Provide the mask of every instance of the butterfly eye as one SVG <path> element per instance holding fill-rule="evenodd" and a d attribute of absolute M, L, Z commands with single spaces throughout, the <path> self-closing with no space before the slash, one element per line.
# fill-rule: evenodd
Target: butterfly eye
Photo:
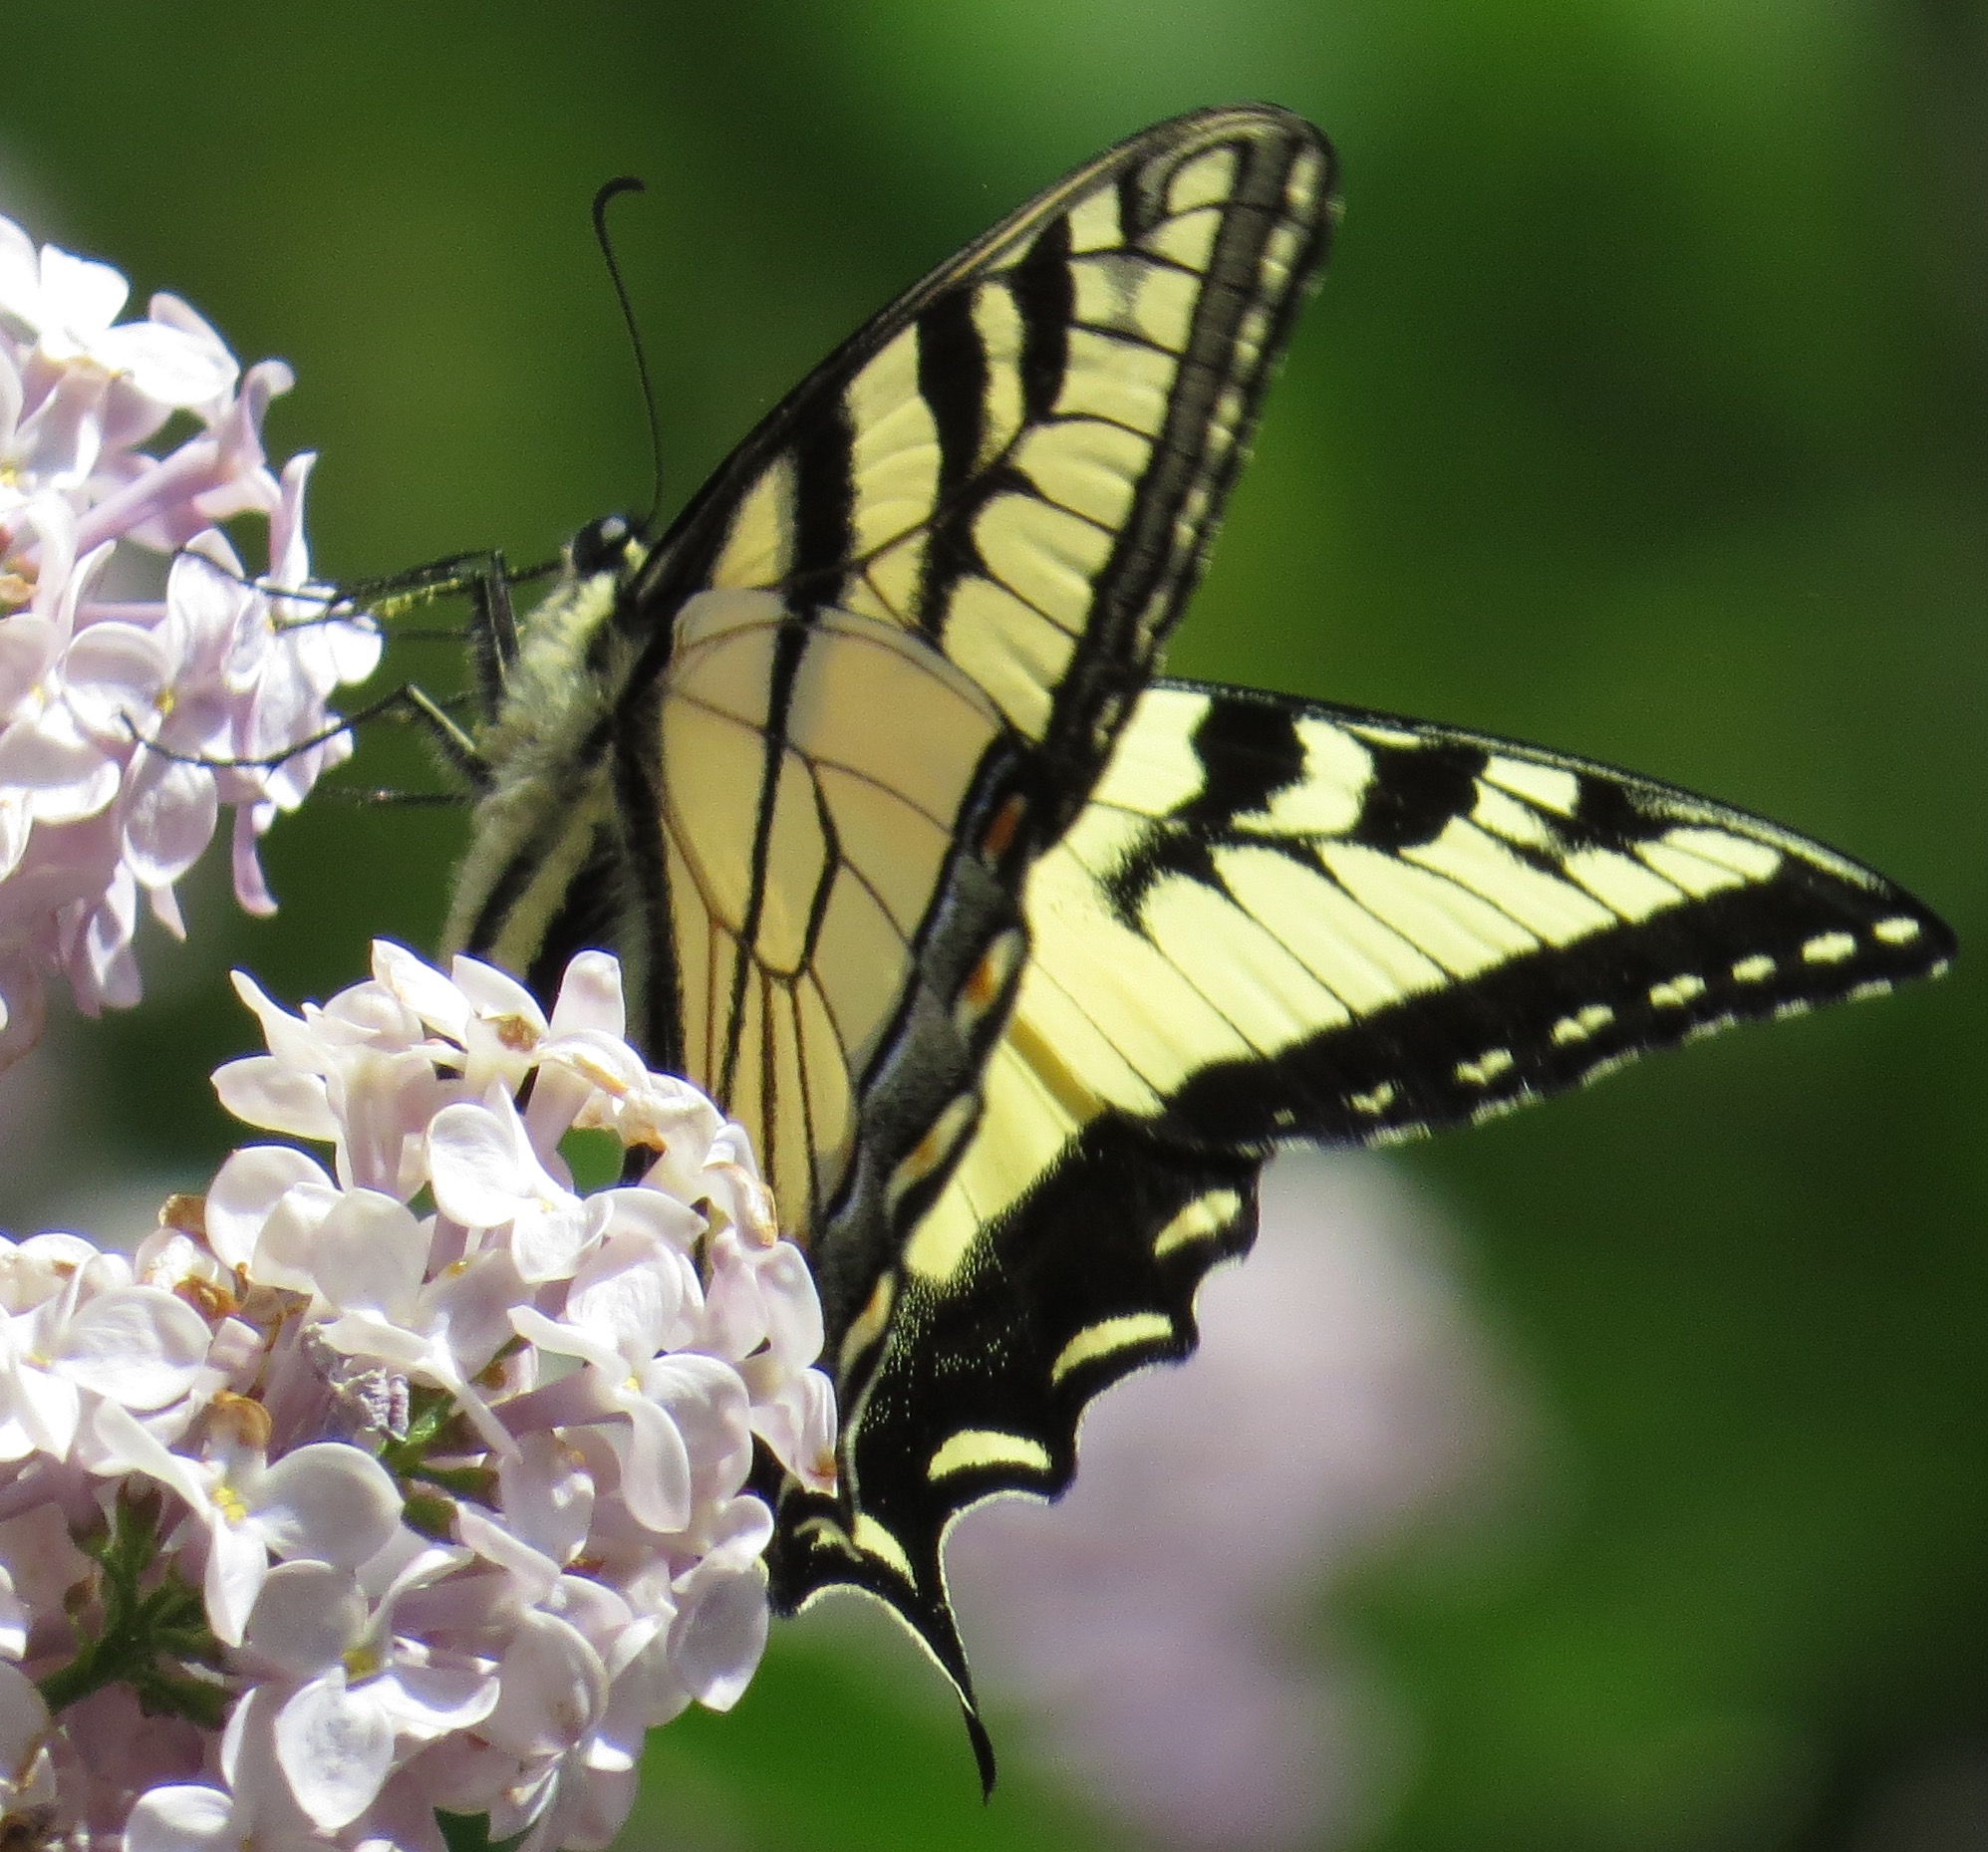
<path fill-rule="evenodd" d="M 619 570 L 635 537 L 635 527 L 630 518 L 618 513 L 602 517 L 580 530 L 571 543 L 570 554 L 574 572 L 582 577 Z"/>

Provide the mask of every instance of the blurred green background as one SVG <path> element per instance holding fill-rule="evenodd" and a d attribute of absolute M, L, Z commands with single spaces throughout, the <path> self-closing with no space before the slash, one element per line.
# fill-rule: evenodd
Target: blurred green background
<path fill-rule="evenodd" d="M 1268 96 L 1315 118 L 1341 148 L 1347 214 L 1331 277 L 1302 327 L 1174 667 L 1492 728 L 1642 768 L 1778 816 L 1884 868 L 1980 941 L 1988 894 L 1988 17 L 1964 0 L 854 0 L 709 6 L 349 1 L 321 9 L 103 0 L 10 17 L 0 201 L 35 231 L 192 299 L 247 358 L 286 356 L 301 384 L 270 419 L 274 450 L 321 449 L 312 531 L 322 572 L 351 579 L 489 544 L 538 560 L 591 515 L 647 501 L 646 441 L 629 359 L 585 220 L 592 188 L 625 169 L 650 182 L 619 228 L 664 406 L 673 500 L 816 358 L 882 299 L 1073 162 L 1148 121 L 1204 103 Z M 1376 1562 L 1332 1607 L 1409 1724 L 1398 1792 L 1366 1843 L 1403 1852 L 1745 1847 L 1945 1852 L 1988 1844 L 1988 1061 L 1979 964 L 1932 989 L 1722 1041 L 1400 1160 L 1454 1211 L 1472 1297 L 1539 1413 L 1541 1459 L 1495 1541 Z M 279 918 L 244 924 L 214 882 L 190 895 L 191 945 L 146 944 L 147 1007 L 63 1041 L 78 1100 L 8 1179 L 9 1219 L 127 1174 L 196 1185 L 230 1138 L 201 1077 L 251 1038 L 219 975 L 239 959 L 291 1001 L 357 979 L 370 933 L 433 941 L 460 816 L 315 805 L 268 841 Z M 949 1704 L 909 1654 L 856 1654 L 809 1632 L 781 1642 L 741 1710 L 664 1731 L 632 1845 L 998 1847 L 1107 1843 L 1109 1829 L 1019 1762 L 984 1810 Z M 375 782 L 433 782 L 417 746 L 389 735 L 364 748 Z M 411 644 L 394 669 L 445 684 L 455 652 Z"/>

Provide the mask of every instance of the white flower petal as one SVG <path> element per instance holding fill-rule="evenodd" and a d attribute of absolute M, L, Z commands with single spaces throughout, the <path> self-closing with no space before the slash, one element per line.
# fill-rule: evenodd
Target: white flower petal
<path fill-rule="evenodd" d="M 408 1322 L 424 1278 L 429 1250 L 429 1235 L 408 1207 L 389 1195 L 363 1189 L 346 1192 L 318 1226 L 309 1252 L 319 1291 L 340 1311 L 370 1312 L 395 1322 Z"/>
<path fill-rule="evenodd" d="M 158 1287 L 136 1285 L 102 1294 L 81 1307 L 65 1328 L 60 1363 L 63 1373 L 79 1385 L 137 1411 L 156 1410 L 190 1391 L 210 1341 L 206 1321 L 185 1302 Z"/>
<path fill-rule="evenodd" d="M 626 1031 L 626 1013 L 619 959 L 600 951 L 582 951 L 571 960 L 562 979 L 551 1017 L 551 1034 L 560 1035 L 593 1029 L 619 1039 Z"/>
<path fill-rule="evenodd" d="M 353 1568 L 367 1560 L 393 1536 L 401 1515 L 402 1499 L 390 1476 L 377 1460 L 352 1446 L 327 1442 L 308 1445 L 284 1455 L 271 1466 L 257 1489 L 254 1512 L 273 1552 L 286 1559 L 305 1557 Z"/>
<path fill-rule="evenodd" d="M 450 978 L 481 1018 L 514 1021 L 532 1044 L 546 1032 L 544 1013 L 530 991 L 507 973 L 480 960 L 458 954 L 451 962 Z"/>
<path fill-rule="evenodd" d="M 524 1181 L 518 1159 L 518 1139 L 498 1116 L 482 1105 L 464 1103 L 445 1107 L 432 1121 L 427 1134 L 428 1163 L 436 1203 L 445 1214 L 469 1227 L 497 1227 L 509 1222 L 522 1204 Z"/>
<path fill-rule="evenodd" d="M 204 406 L 221 397 L 234 383 L 238 371 L 229 357 L 182 331 L 147 320 L 107 329 L 92 342 L 92 357 L 112 371 L 125 376 L 140 393 L 165 406 L 184 407 Z"/>
<path fill-rule="evenodd" d="M 209 1507 L 214 1500 L 204 1489 L 194 1508 L 208 1523 L 207 1541 L 208 1555 L 203 1587 L 204 1603 L 210 1629 L 223 1645 L 238 1646 L 269 1570 L 268 1545 L 262 1526 L 251 1521 L 237 1521 Z"/>
<path fill-rule="evenodd" d="M 678 1582 L 679 1613 L 670 1635 L 670 1657 L 677 1674 L 699 1702 L 713 1711 L 728 1711 L 743 1693 L 764 1651 L 769 1619 L 765 1572 L 759 1564 L 740 1570 L 707 1560 Z"/>
<path fill-rule="evenodd" d="M 575 1276 L 566 1307 L 567 1320 L 599 1334 L 632 1361 L 646 1361 L 664 1347 L 678 1321 L 685 1297 L 681 1256 L 668 1243 L 637 1233 L 620 1236 L 591 1254 Z"/>
<path fill-rule="evenodd" d="M 40 311 L 45 339 L 57 327 L 67 336 L 87 342 L 111 328 L 128 298 L 130 289 L 123 276 L 107 263 L 77 257 L 52 244 L 42 247 Z"/>
<path fill-rule="evenodd" d="M 379 1679 L 371 1692 L 375 1702 L 397 1729 L 419 1740 L 431 1740 L 451 1731 L 473 1728 L 489 1715 L 498 1699 L 498 1679 L 477 1668 L 404 1665 L 391 1676 Z"/>
<path fill-rule="evenodd" d="M 124 1852 L 227 1852 L 243 1838 L 235 1821 L 231 1797 L 222 1789 L 200 1784 L 166 1784 L 149 1789 L 138 1798 L 126 1820 L 123 1836 Z"/>
<path fill-rule="evenodd" d="M 522 1278 L 535 1284 L 570 1277 L 590 1241 L 593 1219 L 587 1204 L 576 1195 L 566 1192 L 549 1204 L 526 1200 L 512 1220 L 509 1249 Z"/>
<path fill-rule="evenodd" d="M 273 1729 L 278 1759 L 297 1802 L 320 1828 L 333 1832 L 357 1818 L 376 1798 L 393 1763 L 394 1727 L 373 1701 L 347 1687 L 342 1672 L 315 1680 L 291 1696 L 278 1714 Z"/>
<path fill-rule="evenodd" d="M 651 1402 L 631 1397 L 623 1406 L 630 1426 L 619 1432 L 623 1468 L 622 1494 L 631 1512 L 650 1529 L 665 1532 L 681 1530 L 689 1523 L 692 1509 L 692 1457 L 684 1437 L 670 1415 Z"/>
<path fill-rule="evenodd" d="M 431 1030 L 443 1034 L 460 1045 L 466 1038 L 471 1012 L 471 1001 L 455 984 L 410 950 L 388 939 L 375 939 L 371 947 L 373 976 Z"/>
<path fill-rule="evenodd" d="M 320 1176 L 302 1179 L 284 1191 L 261 1224 L 250 1262 L 253 1275 L 260 1283 L 309 1295 L 316 1287 L 314 1249 L 317 1230 L 341 1198 L 341 1191 Z"/>
<path fill-rule="evenodd" d="M 13 711 L 43 677 L 55 661 L 61 642 L 54 625 L 28 612 L 16 612 L 0 624 L 0 717 L 11 717 Z"/>
<path fill-rule="evenodd" d="M 265 1221 L 291 1185 L 312 1182 L 329 1191 L 332 1183 L 321 1167 L 306 1155 L 290 1147 L 265 1145 L 240 1148 L 225 1160 L 205 1195 L 205 1233 L 216 1256 L 229 1267 L 250 1264 Z"/>
<path fill-rule="evenodd" d="M 39 326 L 41 310 L 41 290 L 39 254 L 31 238 L 11 219 L 0 215 L 0 316 L 11 320 L 31 336 Z"/>
<path fill-rule="evenodd" d="M 608 1695 L 608 1679 L 599 1655 L 578 1630 L 560 1618 L 540 1612 L 524 1615 L 501 1663 L 499 1701 L 480 1730 L 489 1740 L 517 1755 L 559 1754 L 577 1743 L 603 1712 Z"/>
<path fill-rule="evenodd" d="M 595 1485 L 582 1456 L 553 1434 L 542 1433 L 523 1436 L 517 1453 L 500 1467 L 501 1502 L 507 1526 L 516 1536 L 561 1565 L 576 1557 L 588 1537 L 595 1506 Z"/>
<path fill-rule="evenodd" d="M 215 774 L 208 768 L 144 751 L 127 782 L 124 837 L 127 862 L 140 882 L 152 889 L 174 882 L 191 869 L 211 840 L 218 821 L 219 805 Z"/>
<path fill-rule="evenodd" d="M 246 1124 L 307 1139 L 329 1141 L 338 1136 L 341 1124 L 329 1105 L 324 1079 L 315 1075 L 298 1073 L 271 1056 L 254 1056 L 230 1062 L 216 1070 L 211 1080 L 222 1107 Z"/>
<path fill-rule="evenodd" d="M 25 1767 L 50 1721 L 46 1705 L 33 1682 L 12 1665 L 0 1661 L 0 1769 L 11 1775 Z"/>
<path fill-rule="evenodd" d="M 307 1677 L 335 1663 L 364 1632 L 368 1618 L 367 1605 L 350 1571 L 313 1560 L 282 1563 L 269 1572 L 247 1626 L 246 1645 L 293 1677 Z"/>

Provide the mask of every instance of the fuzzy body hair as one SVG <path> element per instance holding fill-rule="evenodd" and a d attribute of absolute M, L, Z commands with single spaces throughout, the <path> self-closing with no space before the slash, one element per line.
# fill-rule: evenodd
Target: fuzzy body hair
<path fill-rule="evenodd" d="M 616 701 L 633 661 L 634 648 L 615 633 L 611 622 L 630 564 L 618 570 L 564 578 L 524 620 L 518 657 L 509 667 L 502 706 L 476 742 L 491 781 L 474 810 L 471 844 L 457 877 L 444 938 L 451 951 L 468 945 L 512 971 L 528 969 L 553 918 L 603 834 L 616 828 L 606 736 Z"/>

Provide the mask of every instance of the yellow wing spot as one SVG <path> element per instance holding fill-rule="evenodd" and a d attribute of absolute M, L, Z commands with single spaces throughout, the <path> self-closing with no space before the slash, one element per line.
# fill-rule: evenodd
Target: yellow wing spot
<path fill-rule="evenodd" d="M 1348 1096 L 1347 1103 L 1354 1110 L 1366 1116 L 1378 1116 L 1390 1106 L 1399 1094 L 1396 1084 L 1392 1080 L 1383 1082 L 1373 1090 Z"/>
<path fill-rule="evenodd" d="M 1873 936 L 1883 943 L 1901 945 L 1909 943 L 1918 937 L 1921 929 L 1919 922 L 1908 917 L 1893 917 L 1877 923 L 1872 929 Z"/>
<path fill-rule="evenodd" d="M 1235 338 L 1239 356 L 1246 366 L 1254 366 L 1271 332 L 1271 312 L 1265 305 L 1255 305 L 1246 312 L 1238 327 Z"/>
<path fill-rule="evenodd" d="M 1161 1312 L 1124 1315 L 1102 1321 L 1081 1331 L 1065 1345 L 1052 1364 L 1049 1377 L 1052 1387 L 1072 1371 L 1130 1349 L 1171 1341 L 1175 1335 L 1171 1319 Z"/>
<path fill-rule="evenodd" d="M 1304 216 L 1316 203 L 1324 168 L 1323 158 L 1313 150 L 1306 149 L 1293 160 L 1285 184 L 1285 196 L 1288 208 L 1296 215 Z"/>
<path fill-rule="evenodd" d="M 1722 865 L 1744 880 L 1763 882 L 1773 876 L 1782 864 L 1781 853 L 1767 844 L 1708 827 L 1681 826 L 1667 831 L 1664 841 L 1671 848 Z"/>
<path fill-rule="evenodd" d="M 1779 1020 L 1810 1014 L 1814 1006 L 1810 1000 L 1799 998 L 1792 998 L 1779 1003 L 1773 1013 L 1774 1019 Z"/>
<path fill-rule="evenodd" d="M 1063 416 L 1093 417 L 1113 422 L 1150 437 L 1163 428 L 1177 366 L 1174 356 L 1077 326 L 1069 331 L 1066 362 L 1056 412 Z"/>
<path fill-rule="evenodd" d="M 1234 189 L 1238 158 L 1237 151 L 1231 147 L 1220 147 L 1179 167 L 1169 184 L 1167 203 L 1171 213 L 1184 214 L 1198 207 L 1226 203 Z"/>
<path fill-rule="evenodd" d="M 1572 1015 L 1561 1019 L 1553 1026 L 1552 1039 L 1556 1044 L 1565 1046 L 1588 1039 L 1591 1035 L 1614 1020 L 1614 1010 L 1607 1005 L 1590 1004 Z"/>
<path fill-rule="evenodd" d="M 1655 1007 L 1678 1007 L 1684 1005 L 1705 992 L 1707 985 L 1703 978 L 1693 973 L 1681 973 L 1671 979 L 1651 986 L 1648 992 L 1648 1000 Z"/>
<path fill-rule="evenodd" d="M 1731 975 L 1736 981 L 1744 983 L 1756 983 L 1771 977 L 1777 968 L 1777 960 L 1767 953 L 1755 953 L 1736 961 L 1731 967 Z"/>
<path fill-rule="evenodd" d="M 1508 1049 L 1495 1048 L 1487 1051 L 1477 1061 L 1466 1061 L 1455 1064 L 1454 1075 L 1458 1081 L 1469 1085 L 1486 1086 L 1515 1066 L 1514 1057 Z"/>
<path fill-rule="evenodd" d="M 1471 819 L 1483 829 L 1517 845 L 1552 851 L 1556 846 L 1555 834 L 1535 806 L 1495 787 L 1485 780 L 1480 780 Z"/>
<path fill-rule="evenodd" d="M 1194 271 L 1203 271 L 1208 267 L 1222 219 L 1218 208 L 1208 207 L 1165 220 L 1150 231 L 1141 241 L 1145 249 Z"/>
<path fill-rule="evenodd" d="M 1875 977 L 1861 982 L 1851 988 L 1847 994 L 1849 1000 L 1859 1000 L 1888 994 L 1894 986 L 1889 978 Z"/>
<path fill-rule="evenodd" d="M 1567 875 L 1625 922 L 1636 923 L 1679 902 L 1682 897 L 1679 886 L 1649 870 L 1625 854 L 1603 849 L 1583 849 L 1567 854 L 1562 864 Z"/>
<path fill-rule="evenodd" d="M 1293 273 L 1305 234 L 1296 224 L 1282 223 L 1274 228 L 1265 241 L 1259 265 L 1259 276 L 1267 292 L 1278 290 Z"/>
<path fill-rule="evenodd" d="M 1232 1225 L 1244 1206 L 1241 1194 L 1231 1190 L 1219 1190 L 1206 1193 L 1187 1204 L 1169 1220 L 1154 1239 L 1151 1250 L 1156 1258 L 1162 1258 L 1176 1249 L 1212 1238 Z"/>
<path fill-rule="evenodd" d="M 1802 946 L 1802 955 L 1805 961 L 1817 964 L 1826 964 L 1840 962 L 1853 954 L 1856 948 L 1854 937 L 1849 932 L 1834 931 L 1808 939 Z"/>
<path fill-rule="evenodd" d="M 1115 196 L 1111 190 L 1103 189 L 1092 193 L 1077 204 L 1067 217 L 1072 251 L 1080 253 L 1114 248 L 1122 245 L 1123 237 Z"/>
<path fill-rule="evenodd" d="M 894 1211 L 903 1196 L 942 1169 L 974 1123 L 979 1111 L 979 1098 L 971 1093 L 956 1096 L 895 1170 L 886 1193 L 887 1206 Z"/>
<path fill-rule="evenodd" d="M 1364 1141 L 1368 1146 L 1379 1149 L 1425 1141 L 1431 1136 L 1428 1125 L 1420 1122 L 1407 1122 L 1380 1128 L 1365 1137 Z"/>
<path fill-rule="evenodd" d="M 1564 816 L 1573 814 L 1580 797 L 1580 781 L 1578 775 L 1566 769 L 1493 754 L 1488 760 L 1483 776 L 1485 780 L 1537 807 Z"/>
<path fill-rule="evenodd" d="M 1362 739 L 1378 745 L 1396 747 L 1419 747 L 1424 743 L 1417 734 L 1406 729 L 1373 722 L 1360 722 L 1347 725 L 1346 730 Z"/>
<path fill-rule="evenodd" d="M 1018 1466 L 1047 1475 L 1053 1463 L 1046 1449 L 1028 1437 L 996 1431 L 964 1430 L 954 1433 L 932 1455 L 927 1466 L 927 1478 L 934 1482 L 958 1472 L 1001 1466 Z"/>
<path fill-rule="evenodd" d="M 990 282 L 975 292 L 973 304 L 974 323 L 987 357 L 988 375 L 983 403 L 983 442 L 976 464 L 983 464 L 1001 452 L 1020 430 L 1024 415 L 1019 363 L 1022 339 L 1022 318 L 1011 293 L 1003 283 Z"/>
<path fill-rule="evenodd" d="M 783 454 L 756 482 L 741 503 L 729 527 L 722 550 L 712 568 L 710 582 L 719 589 L 763 587 L 775 583 L 786 569 L 793 535 L 795 478 L 792 458 Z"/>
<path fill-rule="evenodd" d="M 896 1270 L 886 1269 L 879 1277 L 868 1301 L 846 1331 L 838 1352 L 838 1374 L 846 1374 L 854 1363 L 882 1338 L 894 1306 L 897 1283 Z"/>
<path fill-rule="evenodd" d="M 1177 353 L 1185 348 L 1191 328 L 1199 279 L 1191 274 L 1123 251 L 1075 259 L 1069 266 L 1074 287 L 1076 320 L 1136 338 Z"/>
<path fill-rule="evenodd" d="M 916 1577 L 910 1558 L 897 1538 L 868 1512 L 857 1512 L 850 1539 L 858 1550 L 886 1564 L 902 1576 L 905 1581 L 915 1583 Z"/>
<path fill-rule="evenodd" d="M 830 1517 L 816 1516 L 805 1520 L 796 1527 L 795 1537 L 826 1544 L 845 1554 L 853 1556 L 858 1554 L 855 1546 L 842 1526 Z"/>

